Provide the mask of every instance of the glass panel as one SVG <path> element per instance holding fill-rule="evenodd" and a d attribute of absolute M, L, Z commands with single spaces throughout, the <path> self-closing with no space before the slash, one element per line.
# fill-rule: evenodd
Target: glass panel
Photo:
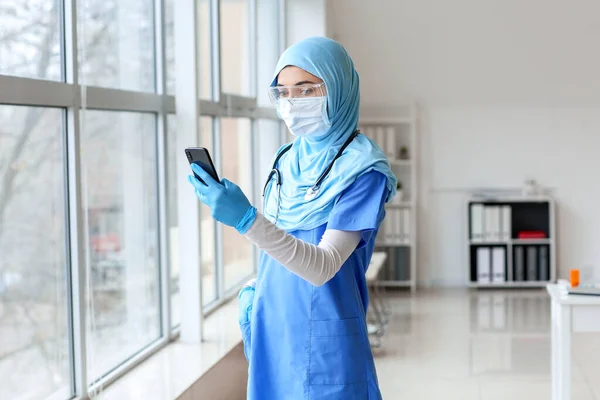
<path fill-rule="evenodd" d="M 168 220 L 169 254 L 170 258 L 169 262 L 170 270 L 169 287 L 171 299 L 171 326 L 174 327 L 180 324 L 181 320 L 180 290 L 179 255 L 178 228 L 178 184 L 177 167 L 178 157 L 183 156 L 183 150 L 177 151 L 177 133 L 176 124 L 177 120 L 175 115 L 169 114 L 167 118 L 168 129 L 167 130 L 167 162 Z"/>
<path fill-rule="evenodd" d="M 279 30 L 279 0 L 255 0 L 257 9 L 257 75 L 257 102 L 259 106 L 273 107 L 270 101 L 267 93 L 267 89 L 270 85 L 277 62 L 280 55 L 279 50 L 280 39 Z"/>
<path fill-rule="evenodd" d="M 220 18 L 221 24 L 220 28 L 221 34 L 221 74 L 222 92 L 246 95 L 250 94 L 250 66 L 249 40 L 250 36 L 249 31 L 249 0 L 232 0 L 221 2 Z"/>
<path fill-rule="evenodd" d="M 165 14 L 165 46 L 166 68 L 166 93 L 169 94 L 174 95 L 176 90 L 175 83 L 176 85 L 175 56 L 175 36 L 174 29 L 175 31 L 174 16 L 174 0 L 165 0 L 165 6 L 164 10 Z"/>
<path fill-rule="evenodd" d="M 124 1 L 110 0 L 78 0 L 78 22 L 79 58 L 81 82 L 87 85 L 106 87 L 138 91 L 154 91 L 155 87 L 154 8 L 153 0 Z"/>
<path fill-rule="evenodd" d="M 212 72 L 211 41 L 211 29 L 210 0 L 198 0 L 197 3 L 198 11 L 197 20 L 198 22 L 197 31 L 199 35 L 198 42 L 199 46 L 198 50 L 199 64 L 199 72 L 198 76 L 199 82 L 199 88 L 200 98 L 207 99 L 212 99 L 212 82 L 213 76 Z"/>
<path fill-rule="evenodd" d="M 160 326 L 158 246 L 157 166 L 156 120 L 155 115 L 125 112 L 85 111 L 82 116 L 84 129 L 81 139 L 82 154 L 84 206 L 87 218 L 87 251 L 89 262 L 88 276 L 90 280 L 87 347 L 89 379 L 95 380 L 160 337 Z"/>
<path fill-rule="evenodd" d="M 60 398 L 71 398 L 70 358 L 68 329 L 66 232 L 65 191 L 62 110 L 30 107 L 0 106 L 0 390 L 2 399 L 43 399 L 54 394 Z"/>
<path fill-rule="evenodd" d="M 20 0 L 16 1 L 0 1 L 0 74 L 52 80 L 61 80 L 61 68 L 60 29 L 59 16 L 60 8 L 58 0 Z"/>
<path fill-rule="evenodd" d="M 212 93 L 211 41 L 210 8 L 210 4 L 209 0 L 197 0 L 198 14 L 197 18 L 198 24 L 197 28 L 199 36 L 198 41 L 199 47 L 198 51 L 199 59 L 199 90 L 200 98 L 207 99 L 211 99 Z M 176 90 L 175 51 L 174 16 L 174 0 L 166 0 L 165 7 L 166 56 L 167 62 L 167 93 L 174 96 Z"/>
<path fill-rule="evenodd" d="M 179 157 L 184 158 L 183 149 L 177 148 L 177 140 L 176 119 L 175 115 L 168 115 L 168 184 L 170 259 L 171 320 L 173 326 L 177 326 L 181 321 L 180 286 L 178 228 L 178 186 L 177 165 Z M 208 207 L 201 205 L 201 251 L 203 274 L 203 304 L 207 304 L 217 299 L 217 283 L 215 271 L 215 246 L 214 242 L 215 236 L 214 223 Z M 213 154 L 212 137 L 212 119 L 208 117 L 201 117 L 199 121 L 200 125 L 200 146 L 208 148 Z M 183 190 L 192 191 L 191 187 L 186 183 Z"/>
<path fill-rule="evenodd" d="M 239 185 L 248 198 L 252 198 L 252 173 L 251 150 L 251 121 L 247 119 L 237 119 L 223 118 L 221 123 L 222 173 L 222 178 L 226 178 Z M 232 228 L 223 226 L 223 255 L 225 288 L 228 289 L 238 284 L 254 271 L 253 256 L 253 245 L 241 235 Z"/>

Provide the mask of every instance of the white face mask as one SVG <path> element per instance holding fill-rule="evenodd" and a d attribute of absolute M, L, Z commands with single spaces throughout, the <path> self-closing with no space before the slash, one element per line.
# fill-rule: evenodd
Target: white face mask
<path fill-rule="evenodd" d="M 302 137 L 325 133 L 331 125 L 327 115 L 327 96 L 322 97 L 288 98 L 279 100 L 277 106 L 277 111 L 279 116 L 286 124 L 288 128 L 293 135 Z"/>

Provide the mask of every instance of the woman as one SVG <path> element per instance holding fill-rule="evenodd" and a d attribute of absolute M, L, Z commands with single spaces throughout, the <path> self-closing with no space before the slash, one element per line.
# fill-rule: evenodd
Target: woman
<path fill-rule="evenodd" d="M 265 203 L 264 216 L 256 212 L 238 186 L 224 179 L 219 184 L 198 166 L 193 169 L 208 184 L 204 185 L 192 176 L 188 177 L 200 200 L 210 207 L 213 217 L 224 224 L 234 227 L 262 250 L 257 278 L 240 291 L 240 319 L 246 356 L 249 362 L 248 399 L 268 400 L 321 399 L 381 399 L 366 326 L 368 295 L 365 274 L 371 257 L 378 228 L 385 214 L 384 205 L 395 194 L 396 180 L 382 151 L 369 139 L 357 133 L 359 113 L 359 77 L 345 49 L 335 41 L 324 38 L 309 38 L 287 49 L 279 60 L 269 92 L 280 117 L 296 137 L 292 144 L 282 147 L 274 159 L 274 168 L 265 187 Z"/>

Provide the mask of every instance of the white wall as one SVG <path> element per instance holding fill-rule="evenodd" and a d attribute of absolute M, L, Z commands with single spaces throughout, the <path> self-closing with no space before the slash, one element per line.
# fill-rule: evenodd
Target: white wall
<path fill-rule="evenodd" d="M 421 284 L 461 285 L 466 282 L 467 255 L 464 243 L 466 228 L 464 203 L 470 189 L 477 187 L 519 187 L 528 176 L 551 188 L 557 201 L 558 254 L 559 276 L 565 277 L 569 268 L 592 264 L 600 277 L 600 183 L 596 177 L 600 169 L 600 3 L 594 0 L 561 1 L 557 0 L 393 0 L 329 0 L 327 13 L 328 33 L 347 47 L 361 76 L 362 102 L 366 107 L 398 107 L 407 99 L 418 99 L 422 106 L 419 227 L 420 231 L 419 280 Z"/>
<path fill-rule="evenodd" d="M 290 46 L 299 41 L 305 38 L 313 36 L 322 36 L 326 35 L 326 24 L 325 20 L 326 10 L 326 0 L 286 0 L 286 36 L 287 46 Z"/>

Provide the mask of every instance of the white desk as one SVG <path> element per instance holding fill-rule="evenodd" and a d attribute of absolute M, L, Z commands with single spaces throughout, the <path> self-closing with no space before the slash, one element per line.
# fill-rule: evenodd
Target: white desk
<path fill-rule="evenodd" d="M 571 400 L 571 332 L 600 332 L 600 296 L 567 295 L 566 286 L 560 284 L 547 284 L 547 290 L 551 298 L 552 372 L 552 400 Z"/>

